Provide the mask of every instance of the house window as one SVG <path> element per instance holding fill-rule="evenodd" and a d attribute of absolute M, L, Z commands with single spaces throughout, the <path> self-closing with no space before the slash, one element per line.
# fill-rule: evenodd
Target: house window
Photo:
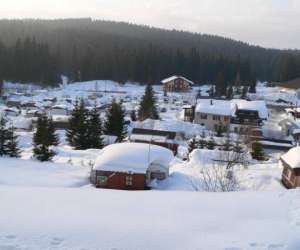
<path fill-rule="evenodd" d="M 106 186 L 107 185 L 108 177 L 106 176 L 97 176 L 97 184 L 101 186 Z"/>
<path fill-rule="evenodd" d="M 201 114 L 200 117 L 200 119 L 205 120 L 207 120 L 207 114 Z"/>
<path fill-rule="evenodd" d="M 213 115 L 213 120 L 216 121 L 220 121 L 221 119 L 221 117 L 217 115 Z"/>
<path fill-rule="evenodd" d="M 131 174 L 130 176 L 126 176 L 125 180 L 126 184 L 126 186 L 132 186 L 133 184 L 133 177 Z"/>

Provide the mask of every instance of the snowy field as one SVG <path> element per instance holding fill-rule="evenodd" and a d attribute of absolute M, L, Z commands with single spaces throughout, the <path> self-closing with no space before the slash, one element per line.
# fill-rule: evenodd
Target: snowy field
<path fill-rule="evenodd" d="M 32 132 L 18 132 L 20 146 L 22 150 L 21 159 L 0 158 L 0 250 L 220 250 L 300 250 L 300 190 L 287 191 L 280 183 L 282 170 L 277 163 L 282 152 L 273 151 L 267 152 L 270 159 L 264 163 L 253 161 L 246 167 L 237 167 L 235 171 L 240 185 L 239 192 L 225 193 L 205 193 L 195 181 L 203 165 L 210 166 L 215 151 L 201 150 L 191 156 L 188 162 L 177 158 L 171 164 L 169 179 L 155 183 L 153 190 L 142 192 L 127 192 L 95 189 L 89 182 L 90 170 L 101 150 L 75 151 L 66 144 L 64 131 L 59 131 L 60 145 L 55 148 L 57 154 L 51 163 L 42 163 L 32 160 Z M 56 97 L 62 104 L 67 98 L 88 97 L 95 89 L 102 93 L 97 101 L 101 104 L 108 104 L 113 98 L 118 99 L 130 100 L 126 105 L 135 107 L 144 91 L 144 87 L 129 84 L 121 85 L 108 81 L 93 81 L 84 83 L 75 83 L 56 89 L 47 91 L 31 87 L 29 91 L 35 92 L 34 96 L 21 96 L 22 101 L 35 101 L 43 104 L 42 99 Z M 149 121 L 133 124 L 139 127 L 183 132 L 187 138 L 200 134 L 204 127 L 181 121 L 181 106 L 188 101 L 192 102 L 197 89 L 187 95 L 173 94 L 169 103 L 164 103 L 161 86 L 155 86 L 159 107 L 165 107 L 168 111 L 161 114 L 162 121 Z M 276 88 L 269 88 L 259 85 L 255 99 L 265 99 L 272 103 L 281 98 L 294 101 L 295 93 L 281 92 Z M 202 86 L 202 95 L 208 90 L 209 86 Z M 180 148 L 185 152 L 187 144 Z"/>
<path fill-rule="evenodd" d="M 0 212 L 0 250 L 39 250 L 43 249 L 90 250 L 141 250 L 177 250 L 221 249 L 232 250 L 244 249 L 255 250 L 261 249 L 272 250 L 286 249 L 295 250 L 300 249 L 300 190 L 289 192 L 259 192 L 221 193 L 171 192 L 129 192 L 102 190 L 98 190 L 91 188 L 56 188 L 8 186 L 3 185 L 0 189 L 1 205 Z"/>

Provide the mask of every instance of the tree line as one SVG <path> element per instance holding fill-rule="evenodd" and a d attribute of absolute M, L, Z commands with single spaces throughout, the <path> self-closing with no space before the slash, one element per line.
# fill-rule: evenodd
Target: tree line
<path fill-rule="evenodd" d="M 249 83 L 257 79 L 284 81 L 300 75 L 300 53 L 296 51 L 284 51 L 251 46 L 244 43 L 220 37 L 159 29 L 123 23 L 96 21 L 89 19 L 68 19 L 64 20 L 0 20 L 0 79 L 22 82 L 35 82 L 46 85 L 59 83 L 61 74 L 68 75 L 72 81 L 81 81 L 99 79 L 108 79 L 123 83 L 129 81 L 145 84 L 157 84 L 162 79 L 171 75 L 178 74 L 184 75 L 197 83 L 210 83 L 218 81 L 220 73 L 228 86 L 234 82 L 238 73 L 242 82 Z"/>

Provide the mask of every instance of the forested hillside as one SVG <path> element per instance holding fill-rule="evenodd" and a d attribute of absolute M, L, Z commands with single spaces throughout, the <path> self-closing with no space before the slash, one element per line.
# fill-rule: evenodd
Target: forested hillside
<path fill-rule="evenodd" d="M 73 80 L 79 81 L 97 79 L 108 79 L 120 82 L 132 81 L 143 83 L 159 83 L 161 79 L 174 74 L 181 74 L 200 84 L 215 81 L 221 75 L 227 85 L 232 84 L 235 80 L 238 72 L 243 82 L 250 83 L 256 79 L 265 80 L 279 80 L 283 81 L 300 76 L 300 51 L 283 51 L 272 49 L 267 49 L 220 37 L 177 31 L 171 31 L 122 23 L 103 21 L 94 21 L 90 19 L 67 19 L 65 20 L 0 20 L 0 79 L 24 82 L 36 82 L 44 84 L 54 84 L 58 82 L 61 74 L 67 75 Z"/>

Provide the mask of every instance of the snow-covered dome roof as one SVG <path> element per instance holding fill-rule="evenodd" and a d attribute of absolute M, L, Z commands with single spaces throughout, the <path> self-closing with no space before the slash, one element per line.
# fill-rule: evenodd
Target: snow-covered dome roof
<path fill-rule="evenodd" d="M 281 159 L 289 165 L 290 167 L 295 168 L 300 168 L 300 147 L 298 146 L 291 149 L 285 154 L 281 156 Z"/>
<path fill-rule="evenodd" d="M 113 144 L 106 147 L 102 150 L 100 155 L 98 156 L 94 166 L 94 170 L 110 171 L 115 172 L 125 172 L 142 173 L 142 174 L 146 173 L 151 163 L 155 163 L 168 167 L 174 156 L 172 151 L 166 148 L 159 146 L 142 143 L 121 143 L 117 144 Z"/>

